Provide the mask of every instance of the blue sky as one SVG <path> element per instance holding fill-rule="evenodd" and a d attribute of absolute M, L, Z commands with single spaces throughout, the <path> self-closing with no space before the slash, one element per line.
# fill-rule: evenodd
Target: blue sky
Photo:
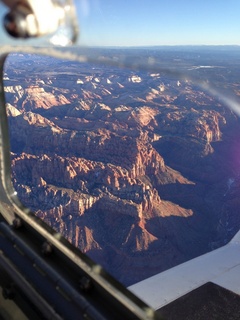
<path fill-rule="evenodd" d="M 240 0 L 147 0 L 74 0 L 77 6 L 77 10 L 81 31 L 79 43 L 84 45 L 93 46 L 137 46 L 160 45 L 240 45 Z M 5 42 L 5 36 L 0 31 L 0 41 Z M 0 18 L 3 11 L 2 5 L 0 5 Z"/>
<path fill-rule="evenodd" d="M 81 32 L 80 43 L 91 45 L 120 45 L 127 46 L 131 45 L 135 46 L 142 45 L 216 45 L 220 44 L 233 45 L 240 45 L 240 0 L 170 0 L 114 0 L 75 0 L 78 5 L 78 12 L 80 20 Z"/>

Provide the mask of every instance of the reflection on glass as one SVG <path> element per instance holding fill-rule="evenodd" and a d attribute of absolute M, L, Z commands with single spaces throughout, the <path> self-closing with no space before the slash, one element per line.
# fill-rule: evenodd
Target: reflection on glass
<path fill-rule="evenodd" d="M 223 52 L 209 48 L 199 49 L 186 48 L 184 52 L 173 48 L 159 50 L 155 49 L 121 49 L 120 55 L 127 54 L 133 61 L 135 55 L 159 65 L 163 63 L 173 69 L 175 64 L 185 77 L 171 76 L 157 71 L 122 69 L 107 65 L 73 62 L 29 54 L 13 54 L 7 59 L 4 80 L 11 139 L 12 167 L 12 177 L 14 186 L 22 203 L 33 211 L 80 249 L 102 265 L 123 284 L 129 285 L 228 242 L 240 227 L 240 219 L 236 209 L 239 204 L 239 122 L 237 116 L 216 97 L 190 78 L 197 77 L 209 78 L 220 89 L 227 89 L 236 98 L 240 92 L 240 86 L 238 81 L 239 67 L 233 48 Z M 118 55 L 118 50 L 107 50 L 100 52 L 104 57 Z"/>

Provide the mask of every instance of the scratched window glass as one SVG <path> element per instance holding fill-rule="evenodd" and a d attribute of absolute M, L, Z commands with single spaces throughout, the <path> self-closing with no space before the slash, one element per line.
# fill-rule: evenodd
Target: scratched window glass
<path fill-rule="evenodd" d="M 20 201 L 77 247 L 103 266 L 122 283 L 129 285 L 218 247 L 229 241 L 240 227 L 239 203 L 240 163 L 240 131 L 237 106 L 240 93 L 238 48 L 230 48 L 227 52 L 212 48 L 198 48 L 172 49 L 168 47 L 147 49 L 101 49 L 101 57 L 111 57 L 116 62 L 118 56 L 130 57 L 124 68 L 105 63 L 76 62 L 38 55 L 14 53 L 7 58 L 4 73 L 4 86 L 10 134 L 11 150 L 12 180 Z M 134 57 L 140 58 L 143 68 L 129 67 L 136 61 Z M 163 65 L 165 71 L 159 71 Z"/>

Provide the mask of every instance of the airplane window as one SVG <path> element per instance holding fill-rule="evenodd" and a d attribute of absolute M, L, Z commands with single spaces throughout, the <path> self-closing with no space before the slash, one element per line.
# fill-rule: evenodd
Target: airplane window
<path fill-rule="evenodd" d="M 8 56 L 4 70 L 4 87 L 9 125 L 11 152 L 12 182 L 21 202 L 76 246 L 104 267 L 121 282 L 127 286 L 227 243 L 240 228 L 240 220 L 237 208 L 239 204 L 239 128 L 238 110 L 240 87 L 238 80 L 239 70 L 239 47 L 191 47 L 97 48 L 93 49 L 96 56 L 101 58 L 96 62 L 90 61 L 82 62 L 26 53 L 13 53 Z"/>

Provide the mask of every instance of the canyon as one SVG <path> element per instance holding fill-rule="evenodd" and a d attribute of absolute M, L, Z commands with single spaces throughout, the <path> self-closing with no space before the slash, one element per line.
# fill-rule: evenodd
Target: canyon
<path fill-rule="evenodd" d="M 224 103 L 195 81 L 147 71 L 126 69 L 87 63 L 70 62 L 27 54 L 12 54 L 7 61 L 4 78 L 6 105 L 10 131 L 12 174 L 12 181 L 22 203 L 82 251 L 98 263 L 125 285 L 129 285 L 218 247 L 229 241 L 240 228 L 239 208 L 239 131 L 239 118 Z M 228 84 L 234 95 L 240 88 L 234 77 Z M 225 70 L 218 69 L 225 75 Z"/>

